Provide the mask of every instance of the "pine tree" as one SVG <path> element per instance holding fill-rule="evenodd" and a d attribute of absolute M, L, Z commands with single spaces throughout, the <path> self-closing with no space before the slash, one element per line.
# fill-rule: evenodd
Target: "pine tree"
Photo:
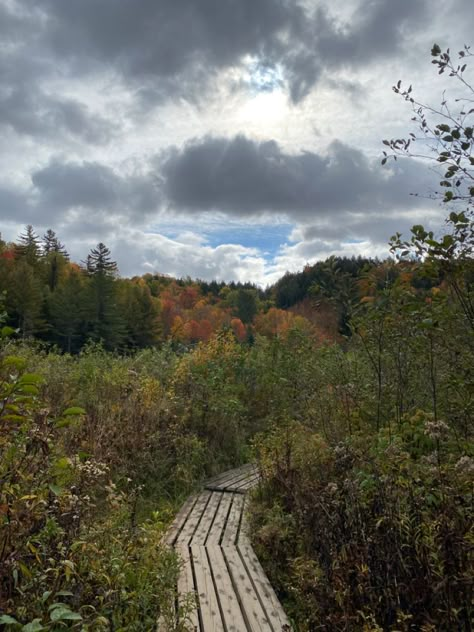
<path fill-rule="evenodd" d="M 34 230 L 32 225 L 27 225 L 24 233 L 19 236 L 19 241 L 15 247 L 15 254 L 18 259 L 24 259 L 30 266 L 36 266 L 40 259 L 40 244 L 39 239 Z"/>
<path fill-rule="evenodd" d="M 86 303 L 86 309 L 88 325 L 88 336 L 93 340 L 102 341 L 107 349 L 116 349 L 122 341 L 124 334 L 124 325 L 122 316 L 117 305 L 117 299 L 116 276 L 118 271 L 116 262 L 112 260 L 110 251 L 103 243 L 99 243 L 96 248 L 92 249 L 85 262 L 86 267 L 85 271 L 88 278 L 88 297 Z"/>
<path fill-rule="evenodd" d="M 119 282 L 119 300 L 120 312 L 123 317 L 125 326 L 125 337 L 124 341 L 127 347 L 134 348 L 140 348 L 152 346 L 157 343 L 162 333 L 159 320 L 159 313 L 158 300 L 152 297 L 149 287 L 142 282 L 131 282 L 127 280 Z"/>
<path fill-rule="evenodd" d="M 6 281 L 7 310 L 12 320 L 13 325 L 20 328 L 21 332 L 24 337 L 30 336 L 45 330 L 45 324 L 43 316 L 43 310 L 44 300 L 41 281 L 35 273 L 34 268 L 28 264 L 26 258 L 15 263 L 9 271 Z"/>
<path fill-rule="evenodd" d="M 73 266 L 69 266 L 68 272 L 49 299 L 49 310 L 54 330 L 53 330 L 55 338 L 62 348 L 69 353 L 79 351 L 83 338 L 84 302 L 84 281 L 79 270 Z"/>
<path fill-rule="evenodd" d="M 59 240 L 54 231 L 49 228 L 43 236 L 42 247 L 42 251 L 45 256 L 51 253 L 57 253 L 61 255 L 66 259 L 69 260 L 69 255 L 66 250 L 63 244 Z"/>
<path fill-rule="evenodd" d="M 64 269 L 66 263 L 69 259 L 69 256 L 64 246 L 59 240 L 53 230 L 48 229 L 43 237 L 42 250 L 45 267 L 45 279 L 51 291 L 54 291 L 58 283 L 60 275 L 61 269 Z"/>
<path fill-rule="evenodd" d="M 117 263 L 111 259 L 111 252 L 101 241 L 95 249 L 91 249 L 91 251 L 87 258 L 87 271 L 93 275 L 101 275 L 101 274 L 110 276 L 116 274 L 118 270 L 117 267 Z"/>
<path fill-rule="evenodd" d="M 244 324 L 248 324 L 252 322 L 258 310 L 257 299 L 257 294 L 255 290 L 251 289 L 239 289 L 237 292 L 236 309 L 237 307 L 237 315 Z"/>

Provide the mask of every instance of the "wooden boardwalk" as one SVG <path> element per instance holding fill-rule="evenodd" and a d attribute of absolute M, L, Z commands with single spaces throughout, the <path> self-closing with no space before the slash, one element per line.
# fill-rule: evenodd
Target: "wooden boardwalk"
<path fill-rule="evenodd" d="M 258 482 L 258 474 L 253 466 L 248 465 L 225 473 L 209 481 L 201 493 L 188 499 L 177 516 L 167 535 L 167 543 L 175 548 L 183 561 L 177 588 L 177 600 L 182 602 L 191 595 L 195 598 L 196 606 L 186 620 L 186 629 L 195 632 L 282 632 L 291 630 L 289 622 L 253 550 L 248 536 L 245 515 L 245 492 Z M 165 626 L 158 624 L 159 632 L 166 630 Z"/>

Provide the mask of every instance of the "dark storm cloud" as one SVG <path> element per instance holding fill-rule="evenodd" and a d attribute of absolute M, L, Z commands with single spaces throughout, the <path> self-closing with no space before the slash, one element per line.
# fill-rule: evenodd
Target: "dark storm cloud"
<path fill-rule="evenodd" d="M 160 205 L 160 196 L 153 177 L 149 174 L 122 175 L 107 166 L 94 162 L 63 162 L 54 159 L 46 167 L 33 173 L 31 179 L 35 189 L 36 204 L 38 209 L 48 209 L 57 214 L 73 209 L 88 209 L 119 218 L 127 217 L 127 221 L 133 224 L 149 213 L 157 210 Z"/>
<path fill-rule="evenodd" d="M 175 149 L 170 151 L 162 166 L 163 192 L 172 205 L 184 210 L 218 210 L 241 214 L 252 214 L 267 210 L 286 211 L 297 205 L 308 206 L 307 197 L 309 193 L 307 183 L 311 180 L 310 171 L 324 167 L 324 161 L 314 155 L 306 154 L 293 158 L 283 155 L 275 141 L 257 143 L 242 136 L 230 140 L 210 137 L 190 143 L 181 152 Z"/>
<path fill-rule="evenodd" d="M 427 0 L 372 0 L 359 3 L 349 22 L 338 21 L 327 6 L 321 3 L 315 10 L 310 19 L 304 20 L 297 38 L 283 55 L 282 62 L 285 67 L 292 100 L 298 102 L 308 95 L 323 73 L 332 78 L 332 73 L 342 67 L 359 67 L 403 52 L 410 39 L 410 34 L 417 29 L 427 13 Z"/>
<path fill-rule="evenodd" d="M 4 23 L 10 27 L 8 38 L 17 45 L 9 54 L 9 68 L 24 68 L 11 79 L 18 95 L 23 95 L 23 72 L 28 74 L 28 61 L 36 67 L 36 81 L 54 76 L 84 77 L 91 73 L 108 73 L 121 78 L 124 84 L 146 103 L 153 106 L 173 96 L 198 97 L 205 93 L 206 82 L 223 69 L 238 66 L 249 56 L 269 65 L 279 65 L 292 99 L 296 102 L 306 97 L 324 72 L 333 71 L 341 66 L 366 64 L 404 50 L 412 29 L 418 28 L 425 13 L 427 0 L 373 0 L 355 5 L 353 16 L 347 24 L 337 21 L 325 3 L 315 1 L 313 10 L 294 0 L 134 0 L 82 0 L 78 2 L 59 0 L 38 0 L 34 6 L 27 0 L 17 0 L 12 5 L 16 11 L 0 7 Z M 33 119 L 37 113 L 31 100 L 22 105 L 31 109 Z M 6 99 L 2 114 L 16 101 Z"/>
<path fill-rule="evenodd" d="M 404 44 L 403 29 L 418 25 L 425 12 L 426 0 L 376 0 L 361 2 L 349 24 L 337 23 L 324 3 L 315 3 L 319 8 L 312 13 L 297 2 L 288 0 L 177 0 L 105 0 L 83 0 L 79 3 L 56 0 L 44 0 L 43 4 L 52 17 L 49 36 L 56 52 L 74 61 L 90 59 L 112 65 L 130 77 L 168 77 L 181 74 L 194 65 L 203 65 L 211 71 L 217 68 L 238 64 L 244 55 L 253 55 L 275 62 L 282 62 L 287 70 L 293 96 L 296 100 L 305 94 L 316 81 L 327 63 L 363 63 L 392 53 Z"/>
<path fill-rule="evenodd" d="M 436 180 L 424 167 L 415 163 L 394 163 L 391 169 L 381 167 L 379 161 L 372 162 L 360 151 L 335 140 L 324 153 L 304 152 L 293 154 L 284 152 L 274 140 L 258 142 L 239 135 L 231 139 L 208 137 L 188 143 L 180 150 L 172 148 L 160 154 L 145 172 L 124 174 L 98 162 L 76 162 L 53 159 L 44 167 L 31 173 L 31 190 L 24 191 L 9 189 L 0 190 L 0 207 L 4 216 L 28 221 L 35 216 L 51 221 L 73 219 L 77 211 L 86 212 L 88 216 L 112 218 L 129 225 L 139 224 L 146 218 L 167 208 L 169 213 L 195 215 L 202 212 L 216 211 L 238 217 L 255 217 L 272 214 L 288 217 L 292 221 L 311 225 L 322 222 L 318 227 L 329 238 L 335 224 L 323 225 L 336 219 L 344 223 L 344 232 L 355 237 L 377 229 L 370 213 L 376 213 L 377 220 L 383 223 L 392 219 L 391 214 L 426 206 L 427 201 L 408 194 L 427 192 Z M 311 227 L 305 238 L 312 238 Z"/>
<path fill-rule="evenodd" d="M 395 163 L 392 171 L 382 168 L 379 161 L 371 163 L 362 152 L 337 141 L 332 142 L 325 154 L 306 152 L 292 154 L 284 153 L 275 141 L 256 142 L 241 135 L 231 139 L 208 137 L 188 143 L 181 151 L 175 148 L 162 156 L 162 191 L 171 208 L 189 211 L 215 210 L 242 216 L 270 212 L 279 212 L 303 221 L 314 215 L 337 214 L 347 211 L 360 212 L 389 209 L 405 209 L 420 205 L 424 200 L 409 197 L 409 192 L 425 191 L 432 183 L 424 168 L 415 163 L 405 167 L 404 162 Z"/>
<path fill-rule="evenodd" d="M 327 63 L 333 64 L 358 65 L 366 63 L 381 56 L 385 57 L 402 48 L 406 44 L 408 32 L 418 28 L 422 20 L 427 14 L 428 4 L 423 0 L 399 0 L 395 2 L 388 0 L 371 0 L 360 3 L 349 24 L 341 24 L 336 22 L 327 8 L 316 10 L 316 20 L 307 24 L 307 31 L 316 38 L 316 46 L 320 57 Z"/>
<path fill-rule="evenodd" d="M 32 183 L 41 194 L 43 201 L 53 206 L 66 208 L 75 207 L 110 207 L 117 203 L 121 186 L 121 182 L 118 176 L 108 167 L 95 163 L 62 163 L 54 160 L 46 167 L 32 174 Z"/>
<path fill-rule="evenodd" d="M 23 9 L 21 9 L 21 3 L 9 3 L 3 2 L 0 6 L 0 37 L 2 42 L 9 45 L 18 43 L 27 31 L 33 38 L 35 31 L 35 24 L 38 28 L 38 12 L 31 4 L 28 6 L 24 5 Z"/>
<path fill-rule="evenodd" d="M 356 242 L 369 241 L 375 244 L 386 244 L 393 235 L 398 232 L 408 237 L 412 226 L 416 223 L 428 224 L 435 230 L 439 229 L 445 213 L 434 204 L 431 212 L 424 211 L 418 214 L 408 213 L 391 212 L 379 213 L 354 214 L 350 212 L 344 213 L 340 223 L 334 224 L 327 222 L 301 227 L 299 231 L 299 237 L 305 242 L 312 242 L 318 239 L 332 243 L 338 243 L 342 240 Z"/>
<path fill-rule="evenodd" d="M 18 133 L 45 139 L 60 140 L 64 137 L 82 141 L 93 145 L 107 143 L 119 126 L 117 121 L 108 120 L 91 111 L 90 106 L 55 92 L 54 88 L 49 91 L 44 88 L 49 79 L 60 77 L 64 72 L 63 60 L 51 56 L 45 43 L 48 37 L 48 21 L 44 13 L 38 7 L 24 6 L 20 3 L 11 4 L 17 11 L 9 11 L 6 4 L 2 5 L 0 0 L 0 40 L 4 46 L 0 58 L 0 134 L 3 128 L 9 128 Z"/>
<path fill-rule="evenodd" d="M 20 192 L 11 188 L 0 186 L 0 222 L 17 221 L 19 218 L 27 224 L 31 218 L 31 208 L 27 197 Z M 1 231 L 1 224 L 0 226 L 0 233 Z"/>
<path fill-rule="evenodd" d="M 32 86 L 23 85 L 15 87 L 11 91 L 0 94 L 0 125 L 9 127 L 19 134 L 25 134 L 37 137 L 57 137 L 61 134 L 80 139 L 90 144 L 97 145 L 106 143 L 110 140 L 117 125 L 113 122 L 96 115 L 91 114 L 87 106 L 71 99 L 63 99 L 49 96 Z"/>
<path fill-rule="evenodd" d="M 108 120 L 92 112 L 86 104 L 45 89 L 43 82 L 54 76 L 60 66 L 60 62 L 48 57 L 40 47 L 32 28 L 41 31 L 41 23 L 36 26 L 25 19 L 24 23 L 17 16 L 13 32 L 16 36 L 0 34 L 3 42 L 7 43 L 0 57 L 0 133 L 4 127 L 12 129 L 17 133 L 42 138 L 60 139 L 64 136 L 94 144 L 103 144 L 109 141 L 118 126 L 116 121 Z"/>
<path fill-rule="evenodd" d="M 279 0 L 188 0 L 103 0 L 99 3 L 95 0 L 83 0 L 79 3 L 60 0 L 44 0 L 43 5 L 52 17 L 49 35 L 56 51 L 73 59 L 79 56 L 87 56 L 106 63 L 118 64 L 125 72 L 134 75 L 169 75 L 179 73 L 197 59 L 221 66 L 232 64 L 243 54 L 260 52 L 262 48 L 273 36 L 291 25 L 295 14 L 301 13 L 297 4 Z"/>

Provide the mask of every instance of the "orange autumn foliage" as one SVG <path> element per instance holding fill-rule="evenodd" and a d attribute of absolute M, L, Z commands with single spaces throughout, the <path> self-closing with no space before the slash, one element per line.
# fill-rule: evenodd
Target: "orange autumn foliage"
<path fill-rule="evenodd" d="M 266 313 L 257 315 L 255 322 L 255 329 L 257 333 L 269 337 L 284 336 L 292 329 L 300 329 L 304 331 L 312 331 L 311 323 L 305 318 L 288 311 L 283 310 L 278 308 L 272 307 Z"/>
<path fill-rule="evenodd" d="M 231 327 L 237 339 L 242 343 L 245 339 L 247 334 L 245 326 L 239 318 L 233 318 L 231 321 Z"/>

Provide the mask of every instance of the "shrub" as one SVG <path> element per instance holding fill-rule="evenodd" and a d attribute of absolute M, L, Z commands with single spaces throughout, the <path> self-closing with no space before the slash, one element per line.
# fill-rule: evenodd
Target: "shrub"
<path fill-rule="evenodd" d="M 291 424 L 257 440 L 256 452 L 264 483 L 252 506 L 254 540 L 277 586 L 289 598 L 290 608 L 303 630 L 320 629 L 323 621 L 329 630 L 469 630 L 473 617 L 472 602 L 474 583 L 472 477 L 474 471 L 473 446 L 465 444 L 465 454 L 459 451 L 456 440 L 443 422 L 435 422 L 430 415 L 420 413 L 405 420 L 400 434 L 390 435 L 386 429 L 372 436 L 356 435 L 333 447 L 328 446 L 320 437 L 298 424 Z"/>
<path fill-rule="evenodd" d="M 1 623 L 12 629 L 21 629 L 27 632 L 58 629 L 62 626 L 87 630 L 114 629 L 152 629 L 159 609 L 166 613 L 172 600 L 178 568 L 174 556 L 161 545 L 162 525 L 149 522 L 136 526 L 136 498 L 139 490 L 121 491 L 109 480 L 109 467 L 85 453 L 72 454 L 66 451 L 68 433 L 81 432 L 84 410 L 71 406 L 60 416 L 52 415 L 45 399 L 40 396 L 41 376 L 26 372 L 26 360 L 17 356 L 5 356 L 0 362 L 0 599 Z"/>

